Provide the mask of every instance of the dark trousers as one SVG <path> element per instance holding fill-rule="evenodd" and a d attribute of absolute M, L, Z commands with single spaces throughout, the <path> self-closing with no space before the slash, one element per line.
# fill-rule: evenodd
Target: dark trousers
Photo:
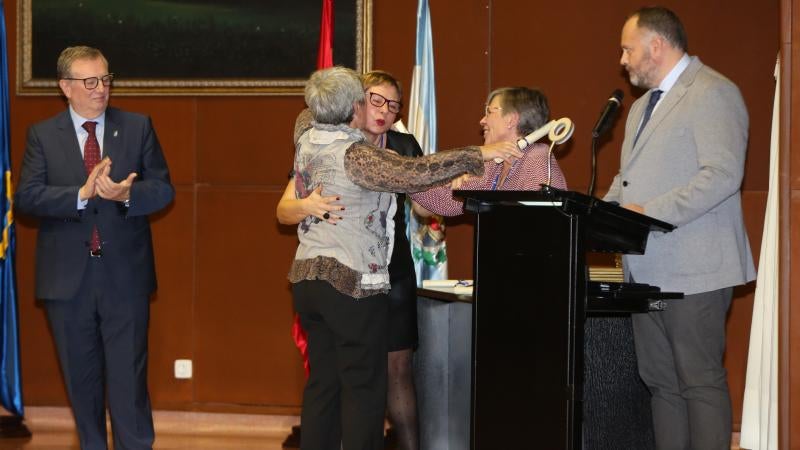
<path fill-rule="evenodd" d="M 725 347 L 725 323 L 732 296 L 732 287 L 687 296 L 682 300 L 671 302 L 665 311 L 633 315 L 635 345 L 640 375 L 652 393 L 652 408 L 656 446 L 660 450 L 672 449 L 721 450 L 730 448 L 732 422 L 731 405 L 723 359 Z"/>
<path fill-rule="evenodd" d="M 44 301 L 72 408 L 82 450 L 107 450 L 106 413 L 106 391 L 111 420 L 115 450 L 140 450 L 153 448 L 154 434 L 150 401 L 147 386 L 147 338 L 149 314 L 149 300 L 147 296 L 131 295 L 108 284 L 103 260 L 93 258 L 90 262 L 76 298 L 65 300 L 48 300 Z"/>
<path fill-rule="evenodd" d="M 383 450 L 383 427 L 386 404 L 387 374 L 387 344 L 388 302 L 385 294 L 356 299 L 338 292 L 327 281 L 301 281 L 293 285 L 294 305 L 308 336 L 308 349 L 310 373 L 304 392 L 301 420 L 301 450 Z"/>

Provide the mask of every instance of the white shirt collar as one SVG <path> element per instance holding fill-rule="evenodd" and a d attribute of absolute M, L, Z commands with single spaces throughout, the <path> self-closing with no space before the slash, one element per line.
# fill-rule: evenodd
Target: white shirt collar
<path fill-rule="evenodd" d="M 688 54 L 684 53 L 680 60 L 676 64 L 659 85 L 658 89 L 662 91 L 662 98 L 674 85 L 677 81 L 680 76 L 690 63 L 691 59 Z"/>
<path fill-rule="evenodd" d="M 71 104 L 69 107 L 69 111 L 75 130 L 78 135 L 85 134 L 89 134 L 82 126 L 84 122 L 88 121 L 92 121 L 97 122 L 96 134 L 99 138 L 101 130 L 104 128 L 105 112 L 96 118 L 90 119 L 85 118 L 79 115 L 74 109 Z"/>

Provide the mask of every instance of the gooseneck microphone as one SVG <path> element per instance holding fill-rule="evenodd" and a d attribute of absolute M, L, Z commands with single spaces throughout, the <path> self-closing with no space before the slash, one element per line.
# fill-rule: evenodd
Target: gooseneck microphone
<path fill-rule="evenodd" d="M 592 131 L 591 166 L 591 176 L 589 186 L 587 192 L 588 196 L 593 196 L 596 178 L 597 162 L 597 142 L 599 137 L 609 129 L 621 105 L 623 97 L 623 92 L 619 89 L 615 89 L 608 100 L 599 118 Z"/>
<path fill-rule="evenodd" d="M 621 104 L 623 97 L 623 93 L 620 89 L 616 89 L 608 100 L 597 122 L 592 130 L 592 137 L 597 138 L 608 130 L 613 122 L 617 112 Z"/>

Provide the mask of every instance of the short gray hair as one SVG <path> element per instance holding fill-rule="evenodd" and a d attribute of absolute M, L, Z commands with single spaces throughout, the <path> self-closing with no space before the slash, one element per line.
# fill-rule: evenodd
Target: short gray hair
<path fill-rule="evenodd" d="M 103 61 L 108 68 L 108 62 L 100 50 L 90 47 L 81 45 L 79 46 L 68 47 L 63 50 L 60 55 L 57 62 L 57 76 L 59 80 L 62 79 L 71 77 L 71 67 L 74 62 L 78 60 L 94 60 L 99 59 Z"/>
<path fill-rule="evenodd" d="M 336 66 L 330 68 L 319 70 L 312 74 L 305 87 L 305 100 L 316 122 L 335 125 L 340 124 L 349 124 L 352 120 L 354 112 L 354 102 L 364 103 L 364 90 L 359 76 L 354 70 L 344 67 Z"/>
<path fill-rule="evenodd" d="M 516 112 L 519 116 L 519 122 L 517 126 L 518 133 L 522 136 L 527 135 L 544 125 L 548 121 L 549 115 L 549 105 L 546 97 L 539 89 L 532 89 L 525 87 L 504 87 L 492 91 L 487 98 L 487 105 L 492 101 L 494 97 L 500 95 L 500 105 L 504 114 L 510 112 Z"/>

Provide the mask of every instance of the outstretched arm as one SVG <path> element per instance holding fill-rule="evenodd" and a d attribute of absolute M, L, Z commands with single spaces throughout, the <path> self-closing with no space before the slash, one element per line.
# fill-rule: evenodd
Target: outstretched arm
<path fill-rule="evenodd" d="M 370 145 L 362 143 L 353 144 L 346 152 L 344 165 L 348 177 L 356 184 L 370 190 L 388 192 L 419 192 L 447 182 L 463 174 L 482 175 L 484 171 L 483 161 L 495 159 L 514 161 L 523 155 L 512 142 L 502 142 L 485 146 L 477 147 L 473 146 L 445 151 L 417 158 L 400 156 L 393 152 L 384 151 Z"/>

